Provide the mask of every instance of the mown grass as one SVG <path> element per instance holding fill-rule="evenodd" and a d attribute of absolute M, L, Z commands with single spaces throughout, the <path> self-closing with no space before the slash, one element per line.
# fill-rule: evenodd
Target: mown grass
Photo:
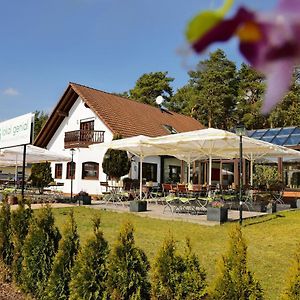
<path fill-rule="evenodd" d="M 186 237 L 190 238 L 192 245 L 207 273 L 209 283 L 213 279 L 215 272 L 215 267 L 217 259 L 226 252 L 227 247 L 228 233 L 233 224 L 229 223 L 221 226 L 206 226 L 178 221 L 170 221 L 141 217 L 128 213 L 120 213 L 105 211 L 101 211 L 83 207 L 76 207 L 74 211 L 82 244 L 92 233 L 91 217 L 95 214 L 100 214 L 101 218 L 102 228 L 106 238 L 112 246 L 118 236 L 120 225 L 126 221 L 132 222 L 135 228 L 135 237 L 137 245 L 143 249 L 151 262 L 154 258 L 164 239 L 171 232 L 178 242 L 178 250 L 181 252 L 184 246 Z M 261 283 L 265 292 L 266 299 L 278 299 L 284 285 L 284 281 L 297 244 L 300 240 L 300 211 L 295 210 L 267 216 L 250 220 L 244 222 L 243 233 L 248 245 L 248 266 L 255 274 L 255 276 Z M 62 209 L 53 209 L 57 224 L 61 228 L 64 223 L 65 217 L 69 209 L 64 208 Z"/>

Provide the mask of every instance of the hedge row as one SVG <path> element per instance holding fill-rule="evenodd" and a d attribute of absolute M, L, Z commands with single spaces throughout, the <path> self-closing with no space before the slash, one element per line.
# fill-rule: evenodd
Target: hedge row
<path fill-rule="evenodd" d="M 208 286 L 206 280 L 206 274 L 187 239 L 184 253 L 178 254 L 175 241 L 171 235 L 167 237 L 157 255 L 150 273 L 150 265 L 144 251 L 135 245 L 134 230 L 131 223 L 124 223 L 120 231 L 116 243 L 111 250 L 100 228 L 100 219 L 97 217 L 92 220 L 94 234 L 81 249 L 73 211 L 68 215 L 62 237 L 54 223 L 54 219 L 50 206 L 46 206 L 33 215 L 31 208 L 20 204 L 16 211 L 11 212 L 8 203 L 3 203 L 0 212 L 0 261 L 6 272 L 5 280 L 14 280 L 23 291 L 31 295 L 36 299 L 90 299 L 134 300 L 213 299 L 263 299 L 263 291 L 259 283 L 247 268 L 247 247 L 243 238 L 241 228 L 237 225 L 230 234 L 229 246 L 226 254 L 220 260 L 218 264 L 218 271 L 212 284 Z M 300 273 L 300 257 L 298 253 L 287 283 L 287 287 L 282 295 L 282 299 L 299 299 L 300 287 L 299 281 Z"/>

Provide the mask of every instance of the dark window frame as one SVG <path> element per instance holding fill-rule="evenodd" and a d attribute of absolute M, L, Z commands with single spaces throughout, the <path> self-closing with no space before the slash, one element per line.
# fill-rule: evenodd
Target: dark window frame
<path fill-rule="evenodd" d="M 82 163 L 82 174 L 81 178 L 84 180 L 99 180 L 99 163 L 91 161 L 87 161 Z M 88 173 L 86 172 L 90 171 L 95 172 L 95 176 L 89 175 L 89 176 L 84 173 Z M 87 165 L 94 166 L 94 169 L 86 170 Z"/>
<path fill-rule="evenodd" d="M 71 177 L 71 166 L 72 162 L 68 162 L 67 165 L 67 170 L 66 179 L 75 179 L 76 169 L 76 164 L 77 163 L 73 162 L 72 175 Z"/>
<path fill-rule="evenodd" d="M 143 162 L 142 167 L 142 173 L 143 179 L 146 179 L 146 181 L 150 181 L 157 182 L 157 171 L 158 167 L 157 163 L 147 163 Z M 153 170 L 150 169 L 153 168 Z M 139 173 L 140 175 L 140 172 Z"/>
<path fill-rule="evenodd" d="M 62 163 L 56 163 L 55 166 L 55 174 L 54 178 L 57 179 L 62 179 L 62 175 L 63 165 Z"/>

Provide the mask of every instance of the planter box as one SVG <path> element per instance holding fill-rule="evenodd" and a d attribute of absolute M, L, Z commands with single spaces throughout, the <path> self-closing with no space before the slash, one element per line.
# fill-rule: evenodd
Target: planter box
<path fill-rule="evenodd" d="M 132 201 L 130 201 L 130 212 L 138 212 L 147 211 L 147 203 L 146 201 L 134 200 Z"/>
<path fill-rule="evenodd" d="M 222 223 L 227 221 L 228 219 L 228 208 L 224 207 L 219 208 L 211 207 L 207 207 L 207 220 L 210 221 L 214 221 Z"/>
<path fill-rule="evenodd" d="M 75 197 L 74 198 L 79 202 L 79 206 L 80 204 L 85 205 L 90 205 L 91 203 L 91 196 L 87 195 L 79 195 Z"/>

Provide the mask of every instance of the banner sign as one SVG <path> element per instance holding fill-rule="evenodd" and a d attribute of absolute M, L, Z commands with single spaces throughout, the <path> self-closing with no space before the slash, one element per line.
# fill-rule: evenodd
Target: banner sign
<path fill-rule="evenodd" d="M 29 113 L 24 115 L 23 115 L 0 123 L 0 148 L 19 146 L 18 145 L 30 144 L 31 140 L 32 132 L 32 125 L 34 118 L 34 113 Z"/>

